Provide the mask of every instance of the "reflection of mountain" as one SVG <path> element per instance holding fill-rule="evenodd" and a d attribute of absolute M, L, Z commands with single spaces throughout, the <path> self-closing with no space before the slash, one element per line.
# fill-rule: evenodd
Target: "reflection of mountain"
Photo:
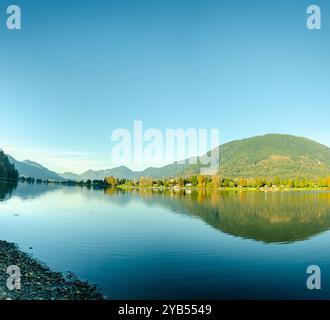
<path fill-rule="evenodd" d="M 17 187 L 13 193 L 13 196 L 17 196 L 22 199 L 32 199 L 37 197 L 45 193 L 53 191 L 58 189 L 62 187 L 56 184 L 48 184 L 50 185 L 44 184 L 40 184 L 18 183 Z"/>
<path fill-rule="evenodd" d="M 29 199 L 34 199 L 44 195 L 51 192 L 58 191 L 62 191 L 66 193 L 80 193 L 84 194 L 84 196 L 92 199 L 96 197 L 100 198 L 104 198 L 103 193 L 103 189 L 97 188 L 96 186 L 92 188 L 81 187 L 73 186 L 63 186 L 59 184 L 52 184 L 36 183 L 32 184 L 25 182 L 26 183 L 19 182 L 10 194 L 9 193 L 7 199 L 11 196 L 15 196 L 19 198 L 24 200 Z M 0 187 L 2 184 L 0 181 Z M 99 192 L 92 192 L 97 191 Z"/>
<path fill-rule="evenodd" d="M 239 193 L 229 192 L 194 192 L 190 195 L 185 195 L 178 193 L 154 193 L 151 195 L 149 191 L 140 193 L 146 203 L 154 204 L 156 203 L 170 208 L 174 211 L 191 215 L 201 218 L 210 225 L 224 232 L 235 236 L 252 239 L 269 243 L 275 243 L 292 242 L 300 240 L 304 240 L 330 229 L 330 193 L 326 192 L 321 193 L 313 192 L 307 193 L 301 192 L 289 193 L 273 193 L 269 194 L 256 192 L 243 192 Z"/>
<path fill-rule="evenodd" d="M 12 195 L 13 190 L 17 187 L 17 183 L 10 183 L 0 182 L 0 201 L 2 201 L 8 198 Z"/>
<path fill-rule="evenodd" d="M 132 201 L 142 201 L 148 206 L 161 206 L 180 214 L 186 214 L 201 219 L 211 226 L 223 232 L 234 236 L 262 241 L 266 243 L 284 243 L 307 239 L 330 229 L 330 192 L 282 192 L 273 193 L 251 192 L 216 192 L 194 191 L 190 194 L 176 192 L 153 190 L 138 190 L 126 191 L 114 189 L 96 190 L 84 188 L 55 185 L 19 183 L 16 189 L 16 185 L 0 183 L 0 200 L 6 199 L 12 195 L 24 199 L 37 197 L 45 193 L 60 190 L 65 193 L 80 194 L 91 200 L 110 201 L 120 207 L 127 205 Z"/>

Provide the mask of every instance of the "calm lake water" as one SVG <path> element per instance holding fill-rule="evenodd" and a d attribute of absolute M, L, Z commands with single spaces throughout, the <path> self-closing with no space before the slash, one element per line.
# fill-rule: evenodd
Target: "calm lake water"
<path fill-rule="evenodd" d="M 56 271 L 72 271 L 80 277 L 98 285 L 107 296 L 114 299 L 150 299 L 193 298 L 204 299 L 255 298 L 297 299 L 302 298 L 330 298 L 330 192 L 290 192 L 284 193 L 232 192 L 193 192 L 189 194 L 167 192 L 96 190 L 86 188 L 20 184 L 15 189 L 0 183 L 0 239 L 17 243 L 22 250 L 30 253 Z M 322 290 L 307 290 L 307 266 L 320 265 L 322 272 Z"/>

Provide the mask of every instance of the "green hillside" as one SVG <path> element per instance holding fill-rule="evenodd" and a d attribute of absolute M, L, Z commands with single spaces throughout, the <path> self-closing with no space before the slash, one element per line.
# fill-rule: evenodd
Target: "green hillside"
<path fill-rule="evenodd" d="M 220 167 L 219 172 L 222 177 L 238 178 L 275 177 L 290 178 L 298 176 L 311 177 L 324 177 L 330 175 L 330 148 L 309 139 L 290 135 L 268 134 L 269 135 L 259 136 L 227 143 L 220 146 Z M 201 165 L 182 165 L 172 164 L 161 168 L 149 168 L 139 174 L 142 176 L 147 176 L 161 178 L 179 176 L 187 176 L 200 173 Z"/>
<path fill-rule="evenodd" d="M 292 179 L 297 177 L 316 178 L 330 176 L 330 148 L 326 146 L 306 138 L 280 134 L 269 134 L 267 135 L 254 137 L 246 139 L 234 141 L 224 144 L 219 147 L 220 160 L 219 173 L 223 178 L 274 178 L 279 177 L 285 179 Z M 162 179 L 178 177 L 189 177 L 200 174 L 201 164 L 190 165 L 187 160 L 185 164 L 178 164 L 174 163 L 158 168 L 151 167 L 139 172 L 135 172 L 124 166 L 106 170 L 98 170 L 100 171 L 89 170 L 80 175 L 68 172 L 62 175 L 63 179 L 80 180 L 102 180 L 108 176 L 113 176 L 119 178 L 138 179 L 142 177 L 149 177 L 157 179 Z M 16 165 L 16 166 L 20 172 L 20 166 Z"/>
<path fill-rule="evenodd" d="M 330 175 L 330 148 L 309 139 L 287 135 L 282 135 L 270 134 L 268 135 L 255 137 L 225 144 L 220 147 L 220 173 L 230 177 L 274 177 L 279 176 L 285 178 L 299 176 L 316 177 Z"/>
<path fill-rule="evenodd" d="M 9 162 L 8 158 L 1 149 L 0 151 L 0 180 L 11 181 L 17 181 L 18 179 L 18 173 L 15 168 L 14 165 Z"/>

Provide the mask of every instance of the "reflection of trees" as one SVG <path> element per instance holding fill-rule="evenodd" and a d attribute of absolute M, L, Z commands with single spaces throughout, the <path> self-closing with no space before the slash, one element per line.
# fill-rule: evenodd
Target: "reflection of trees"
<path fill-rule="evenodd" d="M 158 205 L 179 213 L 194 216 L 204 220 L 208 224 L 221 231 L 235 236 L 252 239 L 269 243 L 286 242 L 292 242 L 306 239 L 330 229 L 330 192 L 275 192 L 277 193 L 214 191 L 203 190 L 197 191 L 182 191 L 151 189 L 138 189 L 122 190 L 111 188 L 98 190 L 76 187 L 20 184 L 16 185 L 5 183 L 0 183 L 0 200 L 4 200 L 13 193 L 23 199 L 34 198 L 55 190 L 61 190 L 66 193 L 74 193 L 79 192 L 88 199 L 98 199 L 102 201 L 110 201 L 119 206 L 127 205 L 135 201 L 142 201 L 151 208 Z"/>
<path fill-rule="evenodd" d="M 117 189 L 113 188 L 105 188 L 104 190 L 104 194 L 110 196 L 112 196 L 118 194 L 118 193 Z"/>
<path fill-rule="evenodd" d="M 0 182 L 0 201 L 2 201 L 7 198 L 7 196 L 11 197 L 12 192 L 17 186 L 17 182 L 15 183 L 10 183 Z"/>
<path fill-rule="evenodd" d="M 330 228 L 330 201 L 329 194 L 325 193 L 299 193 L 276 193 L 272 194 L 254 193 L 242 193 L 238 196 L 228 195 L 222 195 L 216 206 L 218 215 L 211 217 L 208 215 L 204 215 L 204 219 L 225 232 L 242 237 L 249 238 L 266 242 L 289 242 L 306 239 L 312 236 L 320 233 Z"/>
<path fill-rule="evenodd" d="M 199 217 L 212 226 L 226 233 L 241 237 L 253 239 L 266 242 L 291 242 L 299 240 L 303 240 L 330 229 L 330 192 L 292 192 L 272 193 L 250 192 L 209 192 L 204 190 L 202 191 L 194 191 L 189 194 L 171 192 L 155 193 L 149 190 L 149 195 L 147 199 L 142 192 L 140 196 L 147 202 L 149 201 L 156 202 L 164 206 L 169 207 L 174 211 L 181 212 Z M 153 198 L 149 198 L 151 194 Z"/>

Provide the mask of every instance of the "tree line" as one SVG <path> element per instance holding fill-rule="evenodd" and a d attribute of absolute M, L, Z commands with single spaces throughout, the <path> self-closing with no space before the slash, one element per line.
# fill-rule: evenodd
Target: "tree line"
<path fill-rule="evenodd" d="M 3 181 L 12 181 L 16 182 L 18 180 L 18 176 L 19 176 L 18 172 L 13 164 L 11 164 L 8 158 L 2 150 L 0 150 L 0 180 Z"/>
<path fill-rule="evenodd" d="M 182 188 L 186 187 L 205 188 L 237 188 L 235 187 L 248 188 L 276 187 L 293 188 L 316 188 L 321 187 L 330 188 L 330 176 L 324 178 L 320 177 L 319 179 L 303 177 L 298 177 L 291 179 L 282 179 L 278 177 L 272 179 L 266 178 L 252 178 L 248 179 L 244 178 L 233 179 L 223 178 L 221 176 L 217 175 L 211 177 L 207 176 L 196 176 L 164 179 L 155 179 L 148 177 L 142 177 L 138 180 L 122 179 L 118 179 L 114 177 L 108 177 L 104 179 L 104 184 L 110 186 L 116 187 L 117 186 L 140 187 L 162 187 L 166 188 L 177 187 Z"/>
<path fill-rule="evenodd" d="M 32 183 L 52 183 L 75 186 L 75 185 L 88 187 L 95 186 L 104 188 L 111 187 L 118 187 L 163 188 L 199 188 L 204 189 L 208 188 L 212 189 L 221 188 L 255 188 L 259 189 L 264 187 L 295 188 L 330 188 L 330 176 L 316 179 L 315 178 L 299 177 L 288 179 L 282 179 L 278 177 L 272 179 L 268 178 L 238 178 L 234 179 L 224 178 L 218 175 L 210 176 L 195 175 L 190 177 L 182 177 L 163 179 L 156 179 L 148 177 L 142 177 L 138 180 L 126 179 L 124 178 L 120 179 L 112 176 L 107 177 L 103 180 L 93 180 L 89 179 L 85 181 L 57 181 L 36 179 L 32 177 L 22 177 L 19 179 L 23 182 Z"/>

